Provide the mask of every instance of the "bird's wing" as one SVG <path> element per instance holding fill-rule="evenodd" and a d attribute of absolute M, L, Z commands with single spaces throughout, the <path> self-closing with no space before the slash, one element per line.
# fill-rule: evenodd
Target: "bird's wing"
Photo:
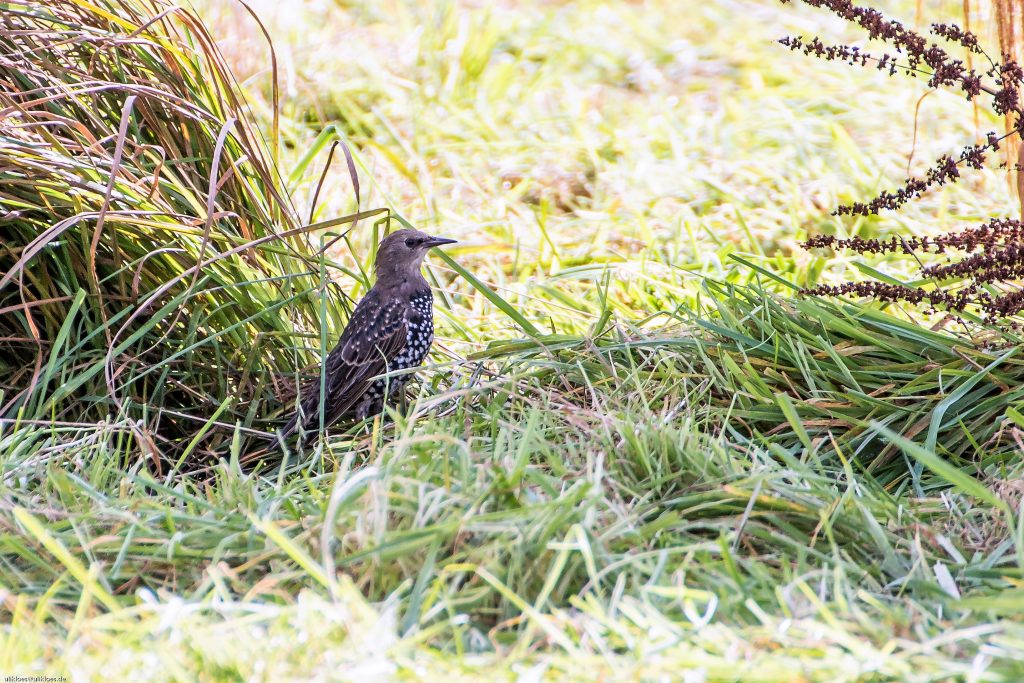
<path fill-rule="evenodd" d="M 324 392 L 324 425 L 331 424 L 350 410 L 363 395 L 375 377 L 388 371 L 388 364 L 405 348 L 407 333 L 405 307 L 399 300 L 382 302 L 372 289 L 356 307 L 337 345 L 326 358 Z M 319 378 L 304 389 L 301 401 L 304 425 L 308 430 L 319 424 L 320 386 Z M 297 422 L 297 415 L 285 429 L 285 433 L 291 432 Z"/>
<path fill-rule="evenodd" d="M 373 362 L 382 361 L 382 356 L 390 361 L 406 344 L 406 307 L 398 298 L 385 302 L 380 301 L 375 291 L 371 291 L 356 307 L 337 345 L 328 358 L 328 372 L 332 371 L 331 361 L 341 366 L 360 367 Z"/>

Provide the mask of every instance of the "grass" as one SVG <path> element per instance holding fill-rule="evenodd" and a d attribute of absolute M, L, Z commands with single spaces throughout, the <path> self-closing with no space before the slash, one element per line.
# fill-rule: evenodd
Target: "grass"
<path fill-rule="evenodd" d="M 130 136 L 152 98 L 138 97 L 128 118 L 123 88 L 88 103 L 60 97 L 48 112 L 111 132 L 94 147 L 71 126 L 9 126 L 2 142 L 4 189 L 4 272 L 20 274 L 2 293 L 4 412 L 0 438 L 0 672 L 165 680 L 396 679 L 511 680 L 1016 681 L 1024 674 L 1020 500 L 1023 417 L 1019 334 L 1009 329 L 955 327 L 908 310 L 795 296 L 794 288 L 871 268 L 907 278 L 908 264 L 805 253 L 795 245 L 809 231 L 847 234 L 934 233 L 1016 209 L 1000 170 L 988 169 L 884 219 L 839 221 L 827 214 L 836 203 L 899 181 L 913 145 L 913 110 L 923 91 L 872 74 L 808 62 L 771 43 L 785 32 L 845 34 L 815 12 L 753 3 L 611 3 L 459 5 L 443 2 L 253 4 L 273 38 L 277 83 L 260 26 L 238 5 L 208 0 L 197 9 L 208 29 L 181 13 L 153 26 L 179 61 L 156 60 L 152 44 L 128 42 L 93 59 L 86 40 L 65 55 L 88 78 L 161 85 L 191 105 L 185 113 L 154 108 Z M 340 330 L 348 301 L 363 291 L 381 214 L 369 216 L 327 249 L 356 213 L 380 207 L 461 243 L 429 266 L 438 300 L 439 342 L 410 410 L 253 469 L 246 465 L 246 430 L 265 430 L 287 402 L 288 384 Z M 970 108 L 938 92 L 923 100 L 912 167 L 975 135 Z M 82 36 L 121 30 L 83 3 L 58 3 Z M 160 150 L 179 145 L 181 120 L 196 151 L 180 169 L 156 172 Z M 92 210 L 72 226 L 31 260 L 24 253 L 40 231 Z M 357 203 L 344 154 L 328 152 L 338 138 L 348 143 L 361 179 Z M 49 84 L 53 74 L 30 60 L 1 69 Z M 236 170 L 207 202 L 214 157 Z M 925 19 L 958 18 L 958 4 L 927 9 Z M 159 305 L 122 327 L 149 295 Z M 203 48 L 209 31 L 224 57 Z M 1000 124 L 980 111 L 982 132 Z M 203 253 L 215 259 L 191 279 Z M 109 351 L 117 332 L 132 344 Z"/>

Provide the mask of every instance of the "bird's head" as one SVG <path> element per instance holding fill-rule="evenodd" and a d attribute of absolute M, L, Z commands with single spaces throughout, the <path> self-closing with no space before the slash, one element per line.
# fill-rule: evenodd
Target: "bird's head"
<path fill-rule="evenodd" d="M 419 269 L 426 254 L 431 248 L 457 242 L 456 240 L 431 236 L 423 232 L 412 229 L 400 229 L 383 238 L 378 248 L 375 265 L 378 280 L 382 278 L 405 278 L 419 274 Z"/>

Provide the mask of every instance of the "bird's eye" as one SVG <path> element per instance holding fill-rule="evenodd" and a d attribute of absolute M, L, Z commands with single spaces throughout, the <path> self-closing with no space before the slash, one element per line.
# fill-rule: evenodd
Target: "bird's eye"
<path fill-rule="evenodd" d="M 416 240 L 412 238 L 407 238 L 405 241 L 406 246 L 411 248 L 416 244 Z"/>

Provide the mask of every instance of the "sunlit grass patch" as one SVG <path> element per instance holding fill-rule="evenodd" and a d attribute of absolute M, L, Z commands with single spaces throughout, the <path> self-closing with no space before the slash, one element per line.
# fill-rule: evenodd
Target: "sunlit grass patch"
<path fill-rule="evenodd" d="M 133 135 L 156 130 L 151 149 L 123 155 L 93 268 L 88 259 L 96 222 L 83 222 L 75 240 L 47 242 L 39 267 L 2 290 L 5 319 L 22 322 L 12 377 L 40 376 L 0 431 L 0 670 L 177 679 L 406 678 L 789 680 L 1018 680 L 1024 653 L 1019 621 L 1020 454 L 1024 428 L 1016 332 L 915 325 L 907 312 L 799 297 L 793 287 L 849 276 L 850 261 L 799 250 L 806 234 L 930 233 L 1009 210 L 1009 194 L 998 169 L 928 197 L 898 219 L 836 220 L 827 214 L 838 201 L 864 197 L 902 176 L 911 147 L 916 92 L 872 75 L 808 64 L 771 42 L 784 33 L 822 28 L 810 14 L 760 3 L 503 3 L 486 7 L 439 3 L 256 3 L 255 12 L 274 36 L 280 98 L 276 136 L 269 51 L 257 24 L 239 6 L 204 1 L 199 8 L 227 63 L 204 63 L 198 27 L 179 38 L 189 77 L 178 97 L 221 118 L 183 117 L 195 152 L 157 170 L 157 145 L 181 145 L 174 118 L 128 118 Z M 451 255 L 431 258 L 440 339 L 407 415 L 395 414 L 253 469 L 233 422 L 262 429 L 273 410 L 242 402 L 245 386 L 268 401 L 340 331 L 348 301 L 363 292 L 381 214 L 366 217 L 322 259 L 317 250 L 353 223 L 306 226 L 385 205 L 423 228 L 461 240 Z M 110 129 L 94 150 L 74 125 L 15 128 L 14 138 L 44 131 L 64 147 L 9 139 L 0 153 L 63 179 L 32 195 L 32 210 L 0 229 L 24 243 L 59 219 L 105 203 L 104 172 L 113 160 L 128 92 L 112 77 L 108 92 L 88 108 L 59 97 L 48 109 Z M 139 316 L 138 365 L 110 362 L 107 338 L 149 293 L 192 267 L 204 250 L 217 257 L 190 290 L 183 281 L 164 316 Z M 923 100 L 914 160 L 925 162 L 974 133 L 967 105 L 937 93 Z M 198 456 L 199 471 L 153 468 L 142 435 L 156 416 L 149 409 L 202 414 L 174 443 Z M 204 239 L 211 160 L 228 113 L 251 122 L 251 146 L 227 134 L 222 169 L 235 169 L 215 197 L 226 204 Z M 174 67 L 152 57 L 160 22 L 120 50 L 123 75 L 162 84 Z M 111 408 L 107 369 L 115 386 L 174 387 L 176 400 L 148 390 L 124 412 Z M 346 140 L 362 180 L 357 202 L 344 155 L 336 152 L 320 187 L 330 145 Z M 240 81 L 246 104 L 220 107 L 229 67 Z M 41 337 L 60 342 L 34 347 L 21 296 L 28 290 Z M 220 448 L 192 440 L 213 416 Z M 52 78 L 28 61 L 2 68 Z M 142 222 L 122 215 L 138 205 L 155 211 Z M 274 235 L 290 228 L 311 238 L 283 243 Z M 124 263 L 113 263 L 112 239 L 123 240 Z M 83 35 L 115 29 L 94 18 Z M 98 270 L 105 309 L 89 287 Z M 264 237 L 268 242 L 233 255 L 229 250 Z M 65 186 L 89 180 L 79 196 Z"/>

